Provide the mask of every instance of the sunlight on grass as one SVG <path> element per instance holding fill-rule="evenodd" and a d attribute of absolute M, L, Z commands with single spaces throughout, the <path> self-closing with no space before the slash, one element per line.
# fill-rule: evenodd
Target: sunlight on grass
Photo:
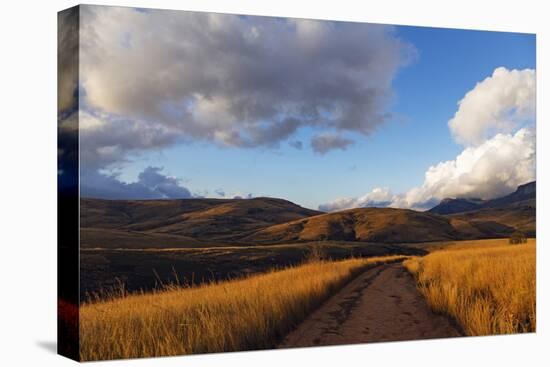
<path fill-rule="evenodd" d="M 420 289 L 433 309 L 437 312 L 445 313 L 455 318 L 461 324 L 467 335 L 488 335 L 536 331 L 536 247 L 535 240 L 529 240 L 528 244 L 518 245 L 509 245 L 506 239 L 492 241 L 465 241 L 458 245 L 434 252 L 422 258 L 412 258 L 404 262 L 409 271 L 415 275 Z"/>
<path fill-rule="evenodd" d="M 245 279 L 218 283 L 192 288 L 183 288 L 148 294 L 131 295 L 118 299 L 81 305 L 80 314 L 81 360 L 88 360 L 145 357 L 272 348 L 287 333 L 332 294 L 367 267 L 380 263 L 403 260 L 405 256 L 389 256 L 364 259 L 353 259 L 341 261 L 318 261 L 287 269 L 250 277 Z"/>

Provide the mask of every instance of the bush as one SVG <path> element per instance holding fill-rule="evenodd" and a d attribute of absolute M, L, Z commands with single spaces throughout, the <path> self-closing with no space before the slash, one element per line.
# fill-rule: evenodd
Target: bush
<path fill-rule="evenodd" d="M 520 231 L 514 231 L 516 232 L 512 233 L 509 239 L 509 243 L 512 244 L 522 244 L 527 243 L 527 239 L 526 234 Z"/>

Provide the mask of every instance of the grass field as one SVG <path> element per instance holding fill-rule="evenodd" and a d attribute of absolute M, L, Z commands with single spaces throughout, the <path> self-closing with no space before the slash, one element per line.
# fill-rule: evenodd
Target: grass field
<path fill-rule="evenodd" d="M 536 331 L 536 246 L 534 238 L 523 245 L 510 245 L 506 239 L 498 240 L 462 241 L 448 244 L 424 257 L 417 257 L 407 260 L 404 264 L 411 273 L 415 274 L 420 290 L 435 311 L 448 314 L 457 320 L 468 335 L 488 335 Z"/>
<path fill-rule="evenodd" d="M 130 292 L 149 291 L 175 281 L 175 273 L 181 283 L 197 285 L 214 281 L 223 281 L 266 272 L 276 268 L 282 269 L 303 263 L 313 249 L 321 249 L 326 259 L 341 260 L 353 257 L 369 257 L 395 255 L 418 255 L 425 254 L 426 250 L 399 245 L 338 241 L 317 242 L 254 246 L 225 246 L 221 247 L 145 249 L 82 249 L 80 253 L 81 279 L 81 301 L 87 301 L 91 298 L 101 297 L 119 289 L 119 284 L 123 282 L 125 290 Z"/>
<path fill-rule="evenodd" d="M 379 263 L 402 260 L 404 256 L 381 257 L 335 261 L 319 261 L 234 281 L 223 282 L 191 288 L 182 288 L 147 294 L 133 295 L 108 301 L 84 304 L 80 309 L 80 328 L 81 346 L 80 355 L 82 360 L 93 360 L 158 356 L 271 348 L 287 333 L 334 292 L 366 267 Z"/>

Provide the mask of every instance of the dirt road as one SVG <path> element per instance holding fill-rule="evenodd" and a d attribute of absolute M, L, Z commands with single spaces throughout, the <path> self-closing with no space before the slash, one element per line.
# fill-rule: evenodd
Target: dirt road
<path fill-rule="evenodd" d="M 366 271 L 351 282 L 326 302 L 284 339 L 279 348 L 329 345 L 436 338 L 460 336 L 461 332 L 447 317 L 433 313 L 417 289 L 413 278 L 400 263 L 380 265 Z"/>

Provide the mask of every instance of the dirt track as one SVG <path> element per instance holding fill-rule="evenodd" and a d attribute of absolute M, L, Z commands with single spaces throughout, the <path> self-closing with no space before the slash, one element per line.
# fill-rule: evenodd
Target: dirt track
<path fill-rule="evenodd" d="M 461 331 L 446 317 L 432 312 L 416 288 L 414 279 L 400 263 L 382 265 L 368 270 L 356 278 L 326 302 L 284 339 L 279 348 L 299 347 L 407 340 L 462 336 Z"/>

